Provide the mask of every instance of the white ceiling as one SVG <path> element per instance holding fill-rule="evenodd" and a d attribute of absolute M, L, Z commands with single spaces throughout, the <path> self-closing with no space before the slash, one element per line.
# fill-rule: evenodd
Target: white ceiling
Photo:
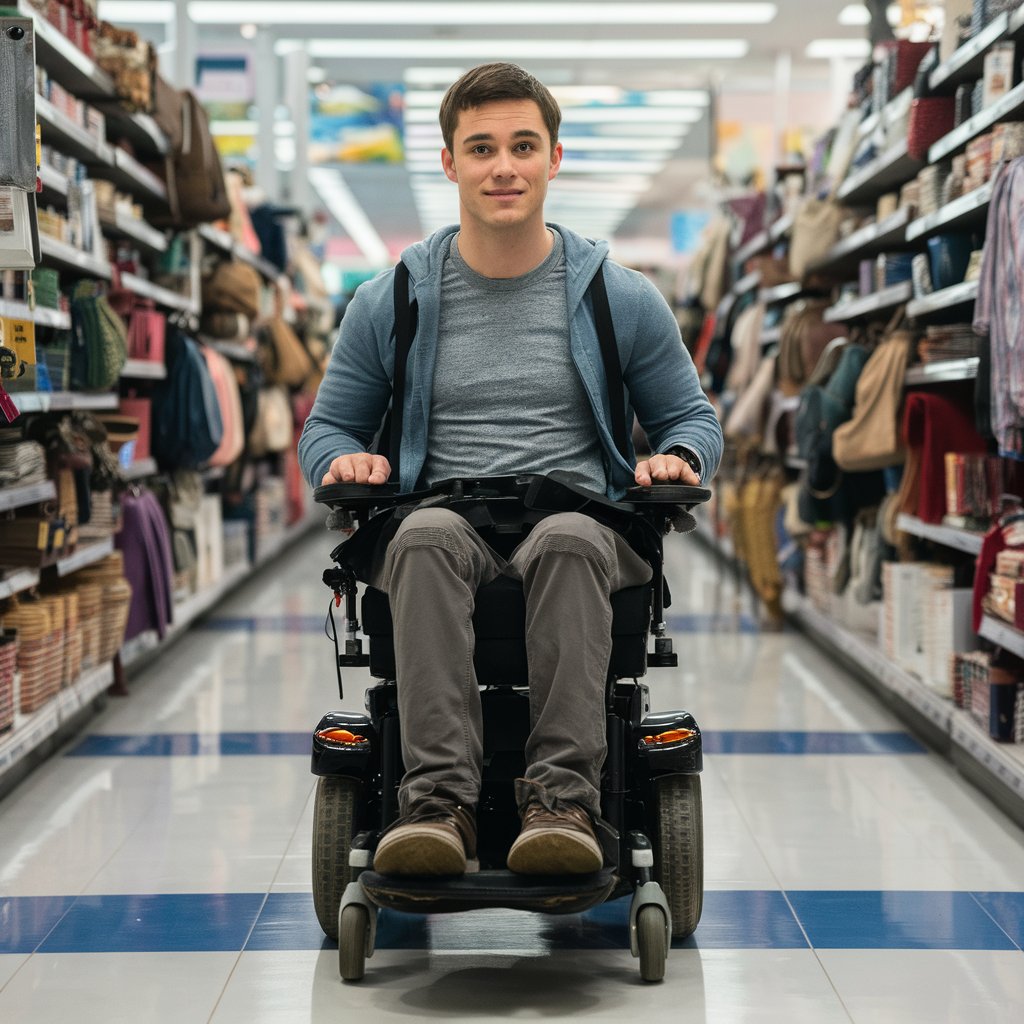
<path fill-rule="evenodd" d="M 457 24 L 405 24 L 393 16 L 402 0 L 363 0 L 360 10 L 381 12 L 377 23 L 338 25 L 328 16 L 323 23 L 273 25 L 267 28 L 276 38 L 363 40 L 458 40 L 513 39 L 527 41 L 522 56 L 515 60 L 550 85 L 613 85 L 632 90 L 710 88 L 714 93 L 773 92 L 780 54 L 792 57 L 790 80 L 793 91 L 821 93 L 823 104 L 831 104 L 829 62 L 804 58 L 808 42 L 821 38 L 864 39 L 864 27 L 839 25 L 839 13 L 850 0 L 776 0 L 777 15 L 770 23 L 753 25 L 594 24 L 588 13 L 592 0 L 568 0 L 580 9 L 578 24 L 538 25 L 524 18 L 524 4 L 493 4 L 511 12 L 509 23 L 496 26 Z M 694 193 L 707 178 L 711 128 L 706 117 L 693 128 L 616 234 L 617 239 L 666 238 L 671 211 L 694 202 Z M 416 237 L 420 231 L 406 174 L 401 167 L 345 166 L 344 179 L 383 239 Z M 746 39 L 750 50 L 741 60 L 673 58 L 577 59 L 583 41 L 661 40 Z M 402 80 L 407 66 L 469 67 L 493 58 L 483 52 L 479 58 L 398 60 L 385 57 L 314 58 L 330 80 L 358 85 Z M 252 3 L 238 0 L 236 24 L 202 25 L 197 36 L 203 49 L 240 42 L 239 24 L 255 10 Z M 563 43 L 558 56 L 539 56 L 529 51 L 531 43 Z M 141 24 L 136 27 L 155 42 L 167 40 L 161 27 Z M 617 7 L 624 12 L 657 6 L 618 0 Z M 480 10 L 480 0 L 454 0 L 470 11 Z M 427 0 L 418 0 L 416 7 L 428 11 L 439 6 Z M 675 10 L 686 5 L 661 0 L 661 6 Z M 328 0 L 319 0 L 326 11 L 336 6 Z"/>

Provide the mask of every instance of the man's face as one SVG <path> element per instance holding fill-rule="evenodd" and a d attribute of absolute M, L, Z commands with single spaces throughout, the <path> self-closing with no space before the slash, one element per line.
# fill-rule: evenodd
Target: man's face
<path fill-rule="evenodd" d="M 518 227 L 535 219 L 543 224 L 543 206 L 548 184 L 558 173 L 563 149 L 559 142 L 552 150 L 549 134 L 538 106 L 533 100 L 501 100 L 460 112 L 453 139 L 454 152 L 443 150 L 442 161 L 447 178 L 458 184 L 463 225 L 468 217 L 483 227 L 494 229 Z"/>

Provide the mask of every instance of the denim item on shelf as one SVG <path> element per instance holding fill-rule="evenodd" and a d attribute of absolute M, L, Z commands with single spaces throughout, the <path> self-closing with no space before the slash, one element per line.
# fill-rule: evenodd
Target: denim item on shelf
<path fill-rule="evenodd" d="M 967 233 L 949 233 L 928 239 L 928 245 L 932 286 L 936 291 L 951 287 L 963 282 L 973 248 L 972 237 Z"/>

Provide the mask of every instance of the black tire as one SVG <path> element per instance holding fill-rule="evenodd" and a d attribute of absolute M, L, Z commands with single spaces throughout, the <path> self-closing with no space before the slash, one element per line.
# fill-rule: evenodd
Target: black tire
<path fill-rule="evenodd" d="M 646 982 L 658 982 L 664 979 L 668 947 L 665 917 L 662 909 L 654 905 L 641 907 L 637 919 L 637 940 L 641 978 Z"/>
<path fill-rule="evenodd" d="M 702 912 L 704 880 L 702 802 L 699 775 L 672 775 L 655 779 L 655 819 L 651 837 L 654 851 L 654 877 L 662 886 L 671 912 L 673 940 L 686 938 L 697 928 Z"/>
<path fill-rule="evenodd" d="M 354 876 L 349 860 L 356 822 L 360 785 L 353 779 L 341 777 L 319 777 L 316 788 L 313 823 L 312 868 L 313 897 L 316 915 L 323 931 L 329 938 L 338 939 L 339 911 L 345 888 Z"/>
<path fill-rule="evenodd" d="M 369 919 L 367 909 L 359 904 L 349 904 L 341 913 L 340 922 L 337 926 L 339 933 L 339 972 L 343 981 L 357 981 L 363 979 L 365 972 L 365 964 L 369 927 Z"/>

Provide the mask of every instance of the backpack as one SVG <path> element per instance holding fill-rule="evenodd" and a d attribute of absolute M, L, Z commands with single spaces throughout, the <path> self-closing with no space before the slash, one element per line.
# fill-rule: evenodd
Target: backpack
<path fill-rule="evenodd" d="M 418 325 L 418 304 L 415 299 L 409 303 L 409 269 L 401 260 L 394 269 L 394 323 L 392 335 L 395 341 L 395 357 L 391 404 L 386 414 L 373 449 L 378 453 L 386 455 L 391 467 L 391 482 L 399 482 L 399 472 L 404 395 L 407 363 Z M 618 349 L 602 265 L 588 284 L 587 293 L 591 301 L 608 389 L 611 434 L 617 450 L 625 461 L 629 462 L 629 432 L 626 422 L 626 405 Z"/>
<path fill-rule="evenodd" d="M 126 325 L 94 282 L 85 280 L 78 283 L 73 293 L 71 305 L 72 329 L 72 360 L 71 377 L 73 385 L 88 390 L 107 391 L 117 384 L 128 355 L 128 334 Z"/>
<path fill-rule="evenodd" d="M 151 444 L 154 456 L 163 468 L 195 468 L 209 460 L 223 440 L 224 429 L 215 388 L 206 363 L 196 342 L 177 327 L 168 330 L 166 353 L 167 361 L 167 378 L 157 383 L 153 396 Z"/>

